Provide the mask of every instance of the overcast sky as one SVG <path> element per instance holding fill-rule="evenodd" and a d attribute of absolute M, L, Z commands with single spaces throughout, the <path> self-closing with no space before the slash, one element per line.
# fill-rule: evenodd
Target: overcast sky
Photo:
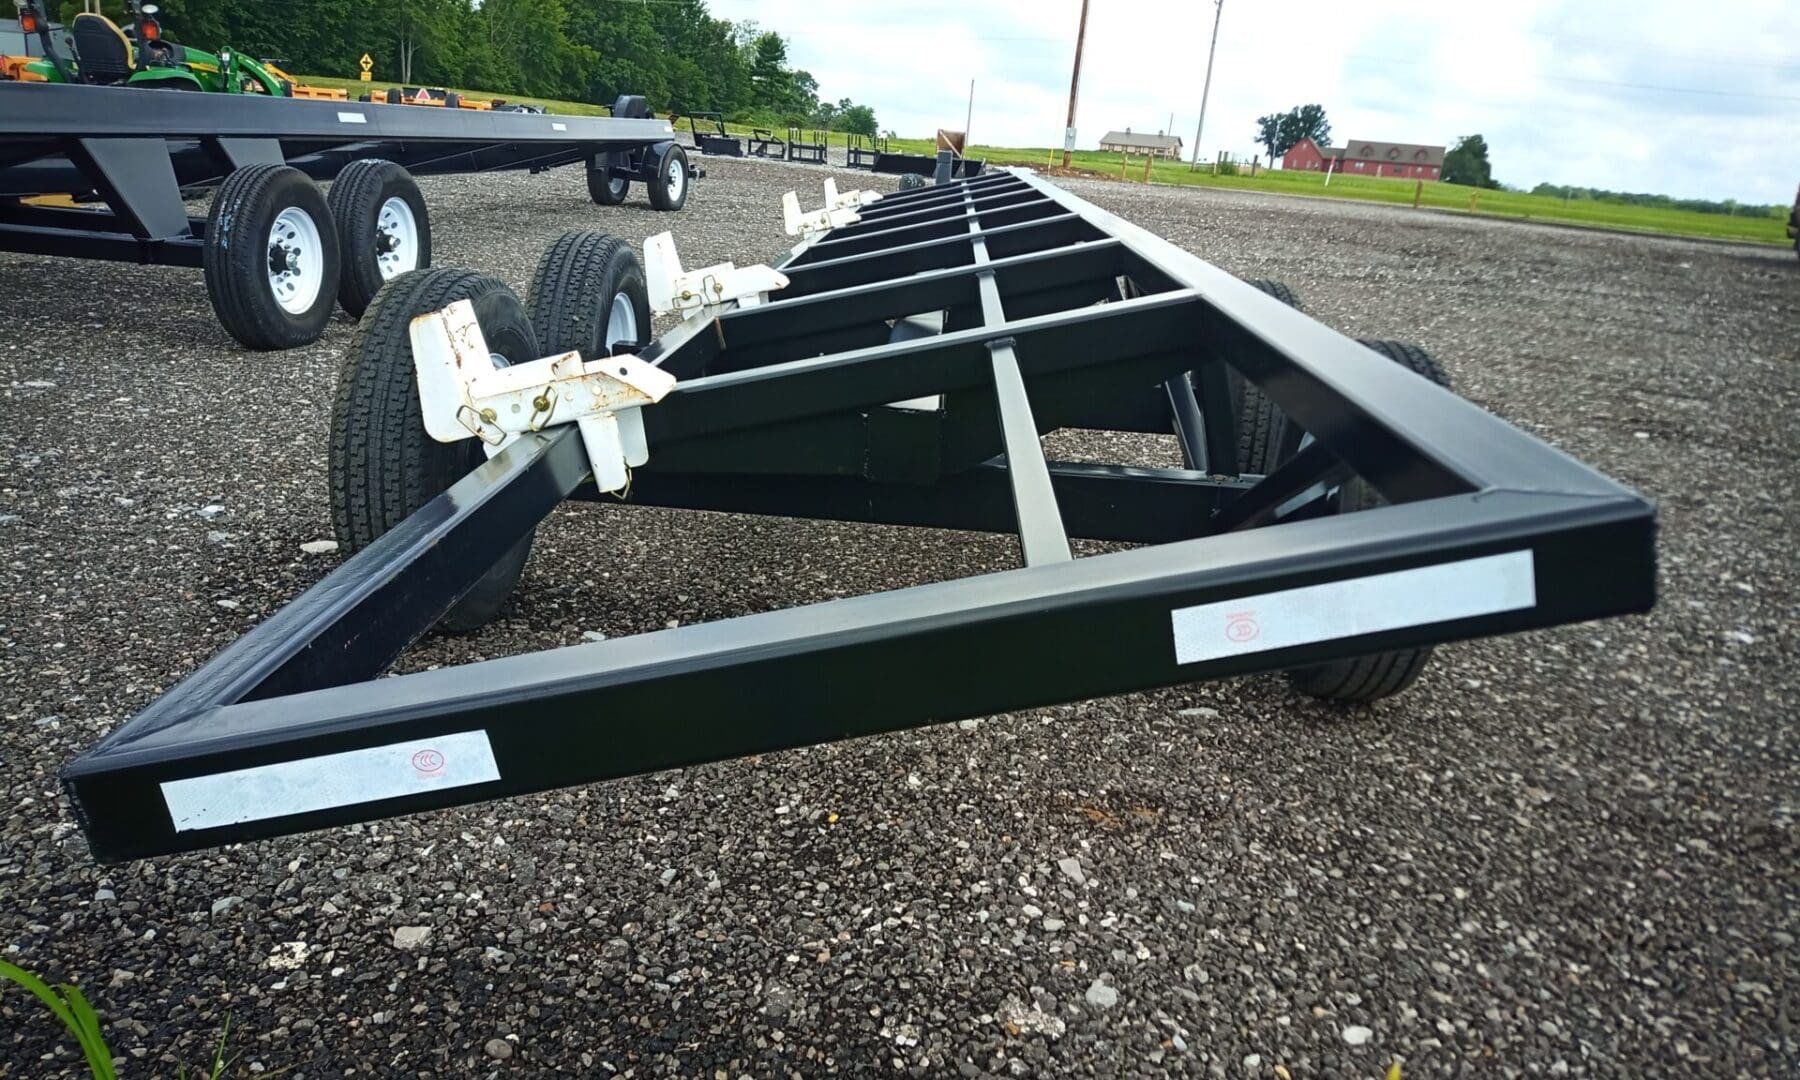
<path fill-rule="evenodd" d="M 1513 0 L 1508 4 L 1457 5 L 1435 0 L 1225 0 L 1201 154 L 1254 154 L 1255 117 L 1311 101 L 1325 105 L 1335 137 L 1450 145 L 1459 134 L 1484 134 L 1498 180 L 1527 189 L 1540 181 L 1765 203 L 1789 203 L 1800 175 L 1800 11 L 1794 0 Z M 847 5 L 795 0 L 711 0 L 715 16 L 756 20 L 788 37 L 792 62 L 816 75 L 823 96 L 871 103 L 883 128 L 918 137 L 963 124 L 970 77 L 976 80 L 972 133 L 978 141 L 1026 147 L 1060 145 L 1080 0 L 925 0 Z M 1108 128 L 1173 129 L 1191 155 L 1213 10 L 1212 0 L 1091 0 L 1077 124 L 1079 146 L 1091 149 Z"/>

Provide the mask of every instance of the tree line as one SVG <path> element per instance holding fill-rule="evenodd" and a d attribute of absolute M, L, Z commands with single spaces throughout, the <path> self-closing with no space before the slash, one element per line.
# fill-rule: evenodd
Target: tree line
<path fill-rule="evenodd" d="M 790 65 L 785 38 L 753 22 L 713 18 L 703 0 L 369 0 L 157 0 L 167 38 L 210 51 L 229 46 L 245 54 L 276 59 L 284 69 L 301 74 L 353 76 L 365 51 L 373 58 L 375 79 L 407 84 L 472 88 L 500 95 L 514 94 L 608 104 L 624 93 L 643 93 L 659 112 L 718 111 L 737 121 L 826 127 L 875 135 L 874 110 L 846 99 L 822 100 L 815 77 Z M 103 10 L 122 25 L 127 21 L 122 0 L 104 0 Z M 65 25 L 82 7 L 67 0 L 59 5 Z"/>
<path fill-rule="evenodd" d="M 1719 200 L 1685 199 L 1656 194 L 1620 192 L 1584 187 L 1540 183 L 1530 190 L 1532 194 L 1549 196 L 1565 200 L 1586 201 L 1684 210 L 1712 214 L 1759 217 L 1764 216 L 1786 217 L 1788 207 L 1777 204 L 1744 204 L 1732 199 Z"/>

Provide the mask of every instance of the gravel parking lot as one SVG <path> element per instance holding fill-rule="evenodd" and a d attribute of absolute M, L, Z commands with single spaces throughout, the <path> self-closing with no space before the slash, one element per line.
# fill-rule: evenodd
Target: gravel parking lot
<path fill-rule="evenodd" d="M 1078 704 L 208 853 L 104 868 L 93 863 L 57 786 L 59 766 L 337 564 L 300 546 L 330 536 L 324 444 L 336 365 L 353 328 L 341 318 L 314 348 L 246 354 L 216 325 L 198 272 L 0 255 L 7 328 L 0 351 L 0 793 L 0 958 L 86 989 L 128 1076 L 168 1076 L 201 1063 L 229 1020 L 236 1075 L 336 1076 L 1194 1075 L 1276 1077 L 1485 1076 L 1794 1076 L 1800 1068 L 1800 753 L 1790 719 L 1800 706 L 1793 458 L 1800 445 L 1800 272 L 1790 252 L 1479 221 L 1345 203 L 1071 181 L 1081 194 L 1237 273 L 1287 280 L 1318 318 L 1356 336 L 1410 338 L 1435 351 L 1469 398 L 1662 501 L 1662 598 L 1655 614 L 1447 648 L 1417 687 L 1378 708 L 1344 711 L 1297 699 L 1275 678 L 1227 682 Z M 512 615 L 476 637 L 429 640 L 403 662 L 410 669 L 614 636 L 1011 565 L 1011 539 L 573 505 L 546 524 Z M 769 261 L 783 249 L 777 198 L 790 186 L 817 191 L 820 170 L 715 161 L 683 214 L 589 205 L 576 172 L 428 180 L 440 265 L 476 265 L 523 288 L 545 243 L 569 227 L 676 232 L 686 264 Z M 85 1076 L 77 1049 L 36 1001 L 0 985 L 0 1077 Z"/>

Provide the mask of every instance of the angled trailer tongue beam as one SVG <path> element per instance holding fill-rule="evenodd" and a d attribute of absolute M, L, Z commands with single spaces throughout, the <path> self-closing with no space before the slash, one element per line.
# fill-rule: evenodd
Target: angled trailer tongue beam
<path fill-rule="evenodd" d="M 1020 567 L 1008 571 L 390 678 L 375 678 L 561 500 L 598 498 L 581 432 L 571 424 L 518 434 L 502 451 L 228 648 L 66 768 L 63 781 L 97 858 L 111 860 L 195 849 L 973 716 L 1646 610 L 1654 600 L 1654 509 L 1644 498 L 1204 262 L 1030 174 L 1006 171 L 857 204 L 774 267 L 787 284 L 752 306 L 727 301 L 691 317 L 635 356 L 676 380 L 640 409 L 648 461 L 630 474 L 629 503 L 999 532 L 1018 536 Z M 1072 427 L 1161 432 L 1176 438 L 1189 469 L 1047 461 L 1038 435 Z M 1256 387 L 1307 433 L 1304 446 L 1267 477 L 1239 470 L 1236 432 L 1245 387 Z M 1332 494 L 1354 472 L 1390 505 L 1332 514 Z M 1077 559 L 1084 538 L 1123 542 Z"/>

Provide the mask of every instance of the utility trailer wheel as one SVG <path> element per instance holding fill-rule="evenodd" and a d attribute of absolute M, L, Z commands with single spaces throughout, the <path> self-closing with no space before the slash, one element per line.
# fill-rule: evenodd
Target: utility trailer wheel
<path fill-rule="evenodd" d="M 343 261 L 337 300 L 347 314 L 360 319 L 383 284 L 409 271 L 431 266 L 432 237 L 427 205 L 416 183 L 404 167 L 383 159 L 363 159 L 351 162 L 339 174 L 329 190 L 329 206 L 337 229 Z"/>
<path fill-rule="evenodd" d="M 661 145 L 660 150 L 653 147 L 651 152 L 657 154 L 655 177 L 647 182 L 647 191 L 652 207 L 659 211 L 677 211 L 684 207 L 691 181 L 691 172 L 685 151 L 680 145 L 670 142 Z"/>
<path fill-rule="evenodd" d="M 589 161 L 586 172 L 588 189 L 592 199 L 597 205 L 610 206 L 622 204 L 629 193 L 630 183 L 627 177 L 613 175 L 611 166 L 596 166 L 594 162 Z"/>
<path fill-rule="evenodd" d="M 899 177 L 898 186 L 900 190 L 909 190 L 920 189 L 928 186 L 926 178 L 922 175 L 911 173 L 904 173 Z"/>
<path fill-rule="evenodd" d="M 203 253 L 204 276 L 211 303 L 220 322 L 237 341 L 255 350 L 280 350 L 312 343 L 322 335 L 338 291 L 340 268 L 339 241 L 324 194 L 306 175 L 293 167 L 264 163 L 237 169 L 221 184 L 211 205 Z"/>
<path fill-rule="evenodd" d="M 643 269 L 627 240 L 596 231 L 571 231 L 558 238 L 540 259 L 527 298 L 529 316 L 547 355 L 576 350 L 587 360 L 611 356 L 615 345 L 645 345 L 651 332 L 651 315 Z"/>
<path fill-rule="evenodd" d="M 366 313 L 340 366 L 331 430 L 329 481 L 336 536 L 349 554 L 361 550 L 486 460 L 481 441 L 470 439 L 451 444 L 437 442 L 425 433 L 409 333 L 411 320 L 463 299 L 471 300 L 496 367 L 526 362 L 542 356 L 530 320 L 516 295 L 500 280 L 463 269 L 432 269 L 406 273 L 383 286 Z M 438 628 L 459 632 L 475 630 L 495 617 L 517 584 L 530 552 L 533 533 L 527 533 L 439 620 Z"/>
<path fill-rule="evenodd" d="M 1421 675 L 1434 650 L 1428 646 L 1342 659 L 1290 669 L 1284 673 L 1290 684 L 1300 692 L 1319 699 L 1351 703 L 1369 702 L 1398 693 L 1412 684 Z M 1432 356 L 1419 346 L 1397 341 L 1363 339 L 1359 343 L 1447 389 L 1452 388 L 1447 374 Z M 1360 477 L 1353 477 L 1342 486 L 1338 502 L 1338 512 L 1345 513 L 1375 508 L 1384 504 L 1382 497 Z"/>
<path fill-rule="evenodd" d="M 1287 422 L 1285 414 L 1259 388 L 1232 369 L 1228 369 L 1228 381 L 1233 398 L 1238 404 L 1238 466 L 1240 472 L 1267 475 L 1297 450 L 1299 432 Z M 1286 283 L 1268 279 L 1252 279 L 1245 283 L 1299 311 L 1305 311 L 1302 303 Z"/>

